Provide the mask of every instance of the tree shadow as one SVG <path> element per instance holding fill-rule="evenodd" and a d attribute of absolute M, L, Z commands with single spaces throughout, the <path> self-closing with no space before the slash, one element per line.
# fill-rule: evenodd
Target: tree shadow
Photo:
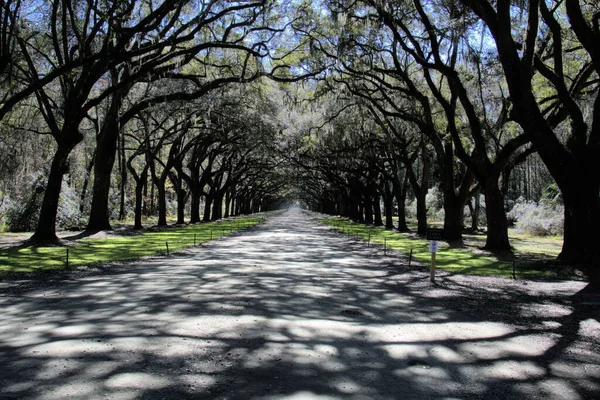
<path fill-rule="evenodd" d="M 0 297 L 0 363 L 3 367 L 0 389 L 1 398 L 116 398 L 273 399 L 313 398 L 317 399 L 532 398 L 574 398 L 597 395 L 599 376 L 597 294 L 586 292 L 582 282 L 549 283 L 466 277 L 440 272 L 437 286 L 432 286 L 422 265 L 409 268 L 404 261 L 385 256 L 361 242 L 332 234 L 332 230 L 291 212 L 241 235 L 167 257 L 115 265 L 53 283 L 15 284 Z"/>

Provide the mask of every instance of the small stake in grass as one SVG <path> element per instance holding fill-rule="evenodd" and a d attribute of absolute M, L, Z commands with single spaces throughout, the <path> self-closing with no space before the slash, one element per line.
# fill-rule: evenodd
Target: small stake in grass
<path fill-rule="evenodd" d="M 211 228 L 210 235 L 210 240 L 214 239 L 213 238 L 213 232 Z"/>
<path fill-rule="evenodd" d="M 515 274 L 516 261 L 513 261 L 512 266 L 512 271 L 513 279 L 517 280 L 516 279 L 516 272 Z"/>
<path fill-rule="evenodd" d="M 67 246 L 66 251 L 66 268 L 70 267 L 69 266 L 69 249 Z"/>
<path fill-rule="evenodd" d="M 196 233 L 194 233 L 194 246 L 196 246 Z"/>
<path fill-rule="evenodd" d="M 387 238 L 384 238 L 384 255 L 386 255 L 387 247 Z"/>
<path fill-rule="evenodd" d="M 413 249 L 410 250 L 409 261 L 408 265 L 410 268 L 411 264 L 413 252 Z"/>
<path fill-rule="evenodd" d="M 166 243 L 166 250 L 168 256 L 169 254 L 169 248 L 168 241 L 164 243 Z"/>

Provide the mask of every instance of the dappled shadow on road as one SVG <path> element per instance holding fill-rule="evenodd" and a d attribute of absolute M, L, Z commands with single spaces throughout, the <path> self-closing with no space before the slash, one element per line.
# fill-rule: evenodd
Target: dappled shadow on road
<path fill-rule="evenodd" d="M 546 282 L 530 284 L 483 278 L 466 279 L 441 272 L 438 286 L 431 287 L 424 267 L 410 269 L 360 242 L 349 239 L 307 219 L 296 211 L 270 221 L 250 232 L 173 256 L 119 266 L 94 274 L 49 285 L 17 289 L 0 297 L 0 363 L 3 367 L 0 389 L 1 398 L 84 399 L 107 398 L 240 398 L 394 399 L 459 397 L 478 398 L 580 398 L 597 394 L 600 368 L 597 295 L 574 295 L 583 283 L 551 284 Z"/>

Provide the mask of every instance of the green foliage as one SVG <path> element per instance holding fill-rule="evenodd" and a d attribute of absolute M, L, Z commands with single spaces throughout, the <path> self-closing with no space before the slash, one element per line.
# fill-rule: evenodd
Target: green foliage
<path fill-rule="evenodd" d="M 142 257 L 166 254 L 166 242 L 170 252 L 192 247 L 195 239 L 197 245 L 236 231 L 254 226 L 262 221 L 263 217 L 247 217 L 218 222 L 191 225 L 181 228 L 170 228 L 160 231 L 149 231 L 128 236 L 98 239 L 84 239 L 71 246 L 35 247 L 29 246 L 5 248 L 0 250 L 0 275 L 15 273 L 66 269 L 66 252 L 69 251 L 69 267 L 92 265 L 114 261 L 130 260 Z"/>

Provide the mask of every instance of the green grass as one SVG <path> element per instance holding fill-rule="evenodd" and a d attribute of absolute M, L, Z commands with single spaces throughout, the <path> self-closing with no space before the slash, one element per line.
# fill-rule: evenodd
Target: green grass
<path fill-rule="evenodd" d="M 415 235 L 406 234 L 356 223 L 345 219 L 335 218 L 325 218 L 320 221 L 337 229 L 338 231 L 383 245 L 390 249 L 396 250 L 406 254 L 413 252 L 413 258 L 427 265 L 431 264 L 431 253 L 429 253 L 429 242 L 422 238 L 414 237 Z M 513 269 L 512 260 L 504 260 L 489 254 L 483 254 L 464 248 L 451 248 L 444 242 L 439 242 L 439 250 L 436 255 L 436 267 L 455 273 L 492 276 L 512 278 Z M 547 276 L 549 272 L 518 266 L 516 275 L 521 278 L 530 278 Z M 531 245 L 531 238 L 522 238 L 526 243 L 521 245 L 524 249 Z"/>
<path fill-rule="evenodd" d="M 246 217 L 231 220 L 169 228 L 159 231 L 146 231 L 139 233 L 132 232 L 126 236 L 99 238 L 81 239 L 71 246 L 56 246 L 44 247 L 22 246 L 0 249 L 0 277 L 16 273 L 24 273 L 37 271 L 58 270 L 67 268 L 67 250 L 68 252 L 68 267 L 73 267 L 98 264 L 113 261 L 136 259 L 141 257 L 166 254 L 168 242 L 169 253 L 186 248 L 193 247 L 194 243 L 199 244 L 257 224 L 262 221 L 264 217 Z"/>

